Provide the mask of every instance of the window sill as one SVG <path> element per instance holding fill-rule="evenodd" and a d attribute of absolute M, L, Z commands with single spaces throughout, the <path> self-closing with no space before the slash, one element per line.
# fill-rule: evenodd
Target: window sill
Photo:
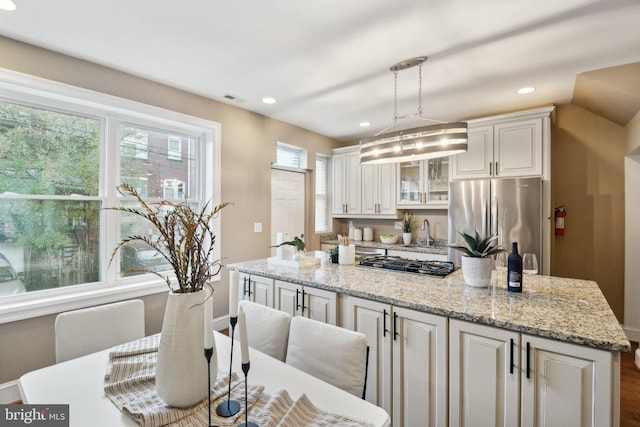
<path fill-rule="evenodd" d="M 134 283 L 124 283 L 118 286 L 102 284 L 75 286 L 71 289 L 58 289 L 24 294 L 13 297 L 3 297 L 0 301 L 0 324 L 38 317 L 86 307 L 109 303 L 122 300 L 160 293 L 168 291 L 166 283 L 162 280 L 157 278 L 147 278 L 141 281 L 139 279 Z"/>

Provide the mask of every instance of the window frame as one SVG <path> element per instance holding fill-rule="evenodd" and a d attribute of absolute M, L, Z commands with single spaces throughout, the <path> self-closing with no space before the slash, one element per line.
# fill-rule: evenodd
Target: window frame
<path fill-rule="evenodd" d="M 314 231 L 316 234 L 329 233 L 332 231 L 332 224 L 330 210 L 329 172 L 331 156 L 316 153 L 315 177 L 314 188 Z M 324 230 L 318 230 L 318 198 L 323 197 L 325 204 L 325 215 Z M 323 161 L 325 165 L 324 170 L 324 178 L 325 192 L 323 195 L 318 193 L 317 185 L 320 175 L 318 165 L 319 160 Z"/>
<path fill-rule="evenodd" d="M 85 197 L 81 200 L 97 200 L 105 207 L 117 206 L 123 198 L 115 192 L 115 184 L 119 183 L 120 168 L 119 125 L 129 123 L 157 128 L 175 135 L 185 135 L 200 139 L 201 152 L 196 159 L 196 174 L 198 178 L 198 193 L 195 198 L 214 206 L 221 204 L 221 127 L 220 123 L 149 105 L 0 68 L 0 98 L 6 101 L 99 118 L 103 127 L 100 139 L 99 195 Z M 164 280 L 150 274 L 125 277 L 119 277 L 119 256 L 108 269 L 108 256 L 119 241 L 119 233 L 105 233 L 105 230 L 120 230 L 119 211 L 102 210 L 101 215 L 100 269 L 102 277 L 100 282 L 91 283 L 38 291 L 0 298 L 0 324 L 131 298 L 169 291 Z M 221 259 L 221 217 L 211 225 L 217 240 L 213 255 L 215 259 Z M 72 196 L 17 195 L 8 197 L 22 199 L 79 200 Z M 113 191 L 107 191 L 107 186 L 113 186 Z M 111 178 L 108 182 L 107 167 Z M 212 280 L 220 281 L 219 275 Z"/>

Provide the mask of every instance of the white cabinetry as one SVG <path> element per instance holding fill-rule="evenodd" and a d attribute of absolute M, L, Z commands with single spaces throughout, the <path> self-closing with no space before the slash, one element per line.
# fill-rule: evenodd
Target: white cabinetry
<path fill-rule="evenodd" d="M 337 298 L 335 292 L 300 285 L 279 280 L 275 280 L 275 295 L 274 308 L 284 311 L 294 316 L 302 316 L 323 322 L 336 325 L 337 319 Z"/>
<path fill-rule="evenodd" d="M 357 214 L 361 214 L 361 168 L 359 158 L 359 150 L 350 148 L 347 150 L 335 150 L 332 159 L 332 212 L 334 217 L 346 216 Z"/>
<path fill-rule="evenodd" d="M 271 307 L 274 307 L 274 280 L 272 279 L 259 276 L 253 276 L 243 273 L 239 275 L 240 284 L 239 291 L 240 293 L 239 298 L 242 300 L 247 300 Z"/>
<path fill-rule="evenodd" d="M 518 333 L 492 327 L 452 319 L 449 324 L 450 360 L 450 426 L 552 426 L 575 427 L 617 426 L 619 422 L 619 408 L 615 407 L 619 385 L 619 356 L 606 351 Z"/>
<path fill-rule="evenodd" d="M 347 303 L 349 328 L 366 334 L 370 350 L 366 395 L 365 399 L 383 408 L 390 414 L 393 427 L 426 426 L 442 426 L 447 424 L 447 318 L 353 297 L 349 297 Z"/>
<path fill-rule="evenodd" d="M 510 427 L 519 425 L 519 333 L 451 319 L 449 325 L 450 364 L 449 383 L 450 427 L 494 426 Z"/>
<path fill-rule="evenodd" d="M 398 164 L 398 191 L 397 206 L 404 208 L 415 208 L 426 209 L 433 208 L 442 209 L 448 207 L 449 157 L 444 158 L 425 160 L 421 161 L 405 162 Z"/>
<path fill-rule="evenodd" d="M 619 353 L 615 354 L 597 349 L 522 334 L 522 410 L 522 427 L 545 426 L 580 427 L 619 426 L 619 419 L 619 401 Z"/>
<path fill-rule="evenodd" d="M 549 116 L 553 107 L 468 121 L 468 151 L 464 153 L 451 157 L 452 179 L 488 178 L 497 177 L 546 176 L 549 156 L 550 124 Z"/>
<path fill-rule="evenodd" d="M 387 164 L 367 164 L 361 166 L 362 176 L 361 175 L 362 182 L 361 186 L 362 190 L 362 213 L 368 215 L 389 215 L 396 217 L 396 163 L 389 163 Z"/>

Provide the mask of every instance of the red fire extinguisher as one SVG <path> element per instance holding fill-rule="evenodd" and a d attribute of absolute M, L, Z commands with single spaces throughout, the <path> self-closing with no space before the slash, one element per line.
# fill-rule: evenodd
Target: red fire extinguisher
<path fill-rule="evenodd" d="M 555 235 L 559 236 L 563 236 L 564 234 L 565 222 L 566 212 L 564 206 L 560 206 L 560 207 L 555 208 Z"/>

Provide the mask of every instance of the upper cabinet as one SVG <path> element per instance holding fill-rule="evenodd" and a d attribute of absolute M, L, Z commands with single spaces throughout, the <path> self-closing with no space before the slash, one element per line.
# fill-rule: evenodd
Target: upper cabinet
<path fill-rule="evenodd" d="M 452 179 L 489 178 L 535 176 L 546 176 L 546 171 L 550 137 L 550 114 L 554 107 L 539 109 L 469 121 L 468 152 L 451 157 Z"/>
<path fill-rule="evenodd" d="M 361 166 L 362 176 L 362 213 L 369 215 L 389 215 L 396 216 L 396 164 L 391 163 L 385 164 L 366 164 Z"/>
<path fill-rule="evenodd" d="M 361 214 L 361 169 L 359 157 L 359 150 L 350 147 L 348 150 L 335 150 L 332 159 L 332 212 L 334 217 L 354 215 Z"/>
<path fill-rule="evenodd" d="M 449 157 L 444 158 L 405 162 L 398 164 L 398 197 L 397 206 L 406 209 L 412 208 L 427 209 L 446 209 L 448 205 Z"/>
<path fill-rule="evenodd" d="M 332 158 L 332 211 L 333 217 L 352 218 L 356 217 L 397 218 L 396 203 L 396 194 L 397 180 L 395 163 L 385 164 L 376 164 L 360 165 L 360 157 L 359 146 L 335 149 Z"/>

